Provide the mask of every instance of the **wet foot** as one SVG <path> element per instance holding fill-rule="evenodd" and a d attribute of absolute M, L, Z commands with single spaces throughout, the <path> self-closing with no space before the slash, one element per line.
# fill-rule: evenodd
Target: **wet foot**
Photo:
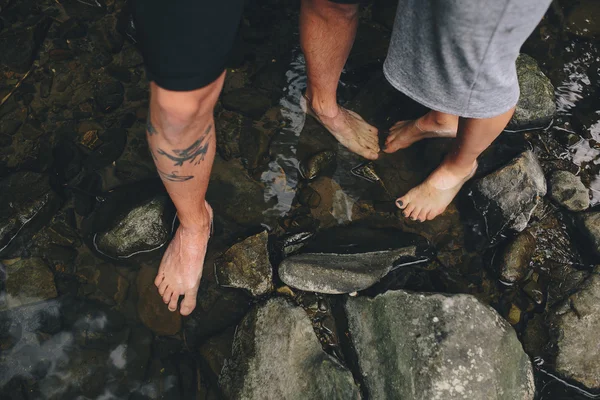
<path fill-rule="evenodd" d="M 417 120 L 403 121 L 398 122 L 390 128 L 390 133 L 385 144 L 384 152 L 388 153 L 392 153 L 402 149 L 407 148 L 417 141 L 428 138 L 441 138 L 456 137 L 458 125 L 458 117 L 456 116 L 434 112 L 430 112 Z"/>
<path fill-rule="evenodd" d="M 176 311 L 180 295 L 184 296 L 180 309 L 180 313 L 185 316 L 190 314 L 196 306 L 196 299 L 204 264 L 208 241 L 210 237 L 213 212 L 209 204 L 205 202 L 208 219 L 206 226 L 201 229 L 187 229 L 182 226 L 178 228 L 163 257 L 155 282 L 159 292 L 170 311 Z"/>
<path fill-rule="evenodd" d="M 444 162 L 421 184 L 410 190 L 406 195 L 396 200 L 396 205 L 403 210 L 403 215 L 408 218 L 420 221 L 431 220 L 442 213 L 455 197 L 465 182 L 469 180 L 474 174 L 477 168 L 477 162 L 475 162 L 471 168 L 465 170 L 452 166 L 449 162 Z"/>
<path fill-rule="evenodd" d="M 313 117 L 335 137 L 339 143 L 354 153 L 371 160 L 377 159 L 380 150 L 378 142 L 378 130 L 369 124 L 359 115 L 340 106 L 331 114 L 317 113 L 312 106 L 309 98 L 303 96 L 302 101 L 302 105 L 305 112 Z"/>

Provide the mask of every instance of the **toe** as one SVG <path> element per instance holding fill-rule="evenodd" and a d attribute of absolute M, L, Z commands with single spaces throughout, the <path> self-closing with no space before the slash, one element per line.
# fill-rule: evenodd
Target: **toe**
<path fill-rule="evenodd" d="M 154 283 L 157 288 L 160 287 L 160 286 L 164 279 L 164 273 L 163 275 L 162 271 L 159 271 L 155 279 Z"/>
<path fill-rule="evenodd" d="M 405 209 L 408 203 L 408 199 L 405 197 L 401 197 L 396 200 L 396 206 L 401 209 Z"/>
<path fill-rule="evenodd" d="M 411 214 L 415 208 L 415 205 L 409 202 L 404 210 L 403 215 L 408 218 L 411 217 Z"/>
<path fill-rule="evenodd" d="M 170 300 L 168 305 L 168 309 L 172 312 L 176 311 L 178 303 L 179 297 L 179 293 L 177 292 L 173 292 Z"/>
<path fill-rule="evenodd" d="M 420 212 L 416 217 L 417 220 L 421 222 L 425 222 L 427 220 L 427 216 L 429 212 L 429 210 L 424 208 Z"/>
<path fill-rule="evenodd" d="M 184 299 L 181 304 L 180 311 L 181 315 L 186 316 L 190 314 L 194 309 L 196 305 L 197 290 L 199 289 L 195 288 L 193 289 L 185 292 L 185 296 Z"/>
<path fill-rule="evenodd" d="M 421 212 L 422 208 L 417 206 L 418 207 L 415 207 L 409 216 L 410 219 L 414 221 L 418 220 L 418 218 Z"/>
<path fill-rule="evenodd" d="M 167 287 L 165 292 L 162 297 L 165 304 L 168 304 L 170 301 L 173 293 L 173 289 L 169 287 Z"/>
<path fill-rule="evenodd" d="M 166 290 L 168 286 L 168 283 L 166 279 L 163 279 L 159 285 L 158 287 L 158 291 L 161 296 L 163 296 L 164 295 Z"/>

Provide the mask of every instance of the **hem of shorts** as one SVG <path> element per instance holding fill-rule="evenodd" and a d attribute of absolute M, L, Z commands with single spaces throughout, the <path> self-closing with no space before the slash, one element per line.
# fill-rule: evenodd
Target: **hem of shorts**
<path fill-rule="evenodd" d="M 160 88 L 172 91 L 191 91 L 205 87 L 217 80 L 225 69 L 224 65 L 223 67 L 209 74 L 204 74 L 200 76 L 184 77 L 162 77 L 153 73 L 146 68 L 146 75 L 149 81 L 155 82 Z"/>
<path fill-rule="evenodd" d="M 400 83 L 387 72 L 386 64 L 384 64 L 383 69 L 384 75 L 390 84 L 397 90 L 401 92 L 411 99 L 432 110 L 459 116 L 465 118 L 483 119 L 492 118 L 503 114 L 507 112 L 517 104 L 518 99 L 513 101 L 507 102 L 508 104 L 497 108 L 501 111 L 496 111 L 485 113 L 471 113 L 441 106 L 427 99 L 414 94 L 407 86 Z"/>

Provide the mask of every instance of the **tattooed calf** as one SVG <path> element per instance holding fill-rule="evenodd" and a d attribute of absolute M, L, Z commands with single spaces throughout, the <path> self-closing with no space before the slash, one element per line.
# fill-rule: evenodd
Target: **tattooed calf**
<path fill-rule="evenodd" d="M 161 177 L 162 178 L 169 181 L 174 182 L 184 182 L 190 180 L 194 178 L 194 176 L 192 176 L 178 175 L 178 172 L 176 171 L 169 173 L 164 172 L 158 169 L 157 170 L 158 172 Z"/>
<path fill-rule="evenodd" d="M 209 125 L 201 138 L 195 141 L 192 145 L 185 149 L 180 150 L 176 149 L 172 150 L 172 155 L 159 148 L 157 153 L 166 157 L 175 162 L 173 166 L 182 166 L 184 162 L 188 161 L 196 166 L 204 159 L 209 147 L 209 141 L 207 140 L 207 136 L 213 125 Z"/>
<path fill-rule="evenodd" d="M 151 121 L 151 116 L 150 109 L 149 107 L 148 112 L 146 124 L 146 129 L 148 133 L 149 136 L 151 136 L 157 133 L 157 131 Z"/>

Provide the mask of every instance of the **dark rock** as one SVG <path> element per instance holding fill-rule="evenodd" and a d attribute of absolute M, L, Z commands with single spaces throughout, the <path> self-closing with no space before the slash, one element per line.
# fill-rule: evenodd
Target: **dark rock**
<path fill-rule="evenodd" d="M 96 22 L 91 28 L 90 33 L 91 38 L 99 44 L 102 48 L 111 53 L 118 53 L 123 46 L 124 38 L 117 29 L 117 18 L 113 15 L 107 15 Z"/>
<path fill-rule="evenodd" d="M 516 107 L 514 114 L 506 129 L 515 131 L 534 128 L 546 128 L 552 120 L 556 109 L 554 92 L 554 88 L 549 78 L 545 76 L 533 58 L 522 53 L 517 60 L 517 72 L 520 90 L 520 97 Z"/>
<path fill-rule="evenodd" d="M 531 365 L 519 342 L 513 329 L 493 310 L 470 295 L 415 294 L 402 291 L 390 291 L 373 298 L 362 297 L 348 298 L 346 305 L 350 334 L 358 356 L 359 367 L 369 394 L 371 398 L 450 399 L 474 398 L 481 399 L 533 399 L 535 390 Z"/>
<path fill-rule="evenodd" d="M 44 224 L 50 219 L 60 206 L 60 201 L 55 192 L 51 189 L 48 176 L 30 172 L 17 172 L 0 181 L 0 238 L 0 255 L 6 254 L 12 249 L 8 248 L 12 243 L 16 248 L 19 243 L 26 241 Z"/>
<path fill-rule="evenodd" d="M 300 204 L 306 206 L 310 208 L 315 208 L 319 206 L 321 201 L 321 197 L 319 193 L 309 186 L 307 186 L 300 191 L 298 195 L 298 200 Z"/>
<path fill-rule="evenodd" d="M 549 342 L 548 329 L 545 322 L 545 318 L 543 314 L 535 314 L 534 318 L 529 321 L 528 322 L 522 338 L 524 349 L 530 357 L 539 357 L 545 355 L 545 350 Z"/>
<path fill-rule="evenodd" d="M 543 171 L 535 155 L 530 151 L 526 151 L 515 158 L 509 164 L 478 180 L 473 184 L 470 195 L 475 208 L 485 221 L 488 237 L 493 239 L 503 232 L 512 231 L 520 232 L 526 228 L 531 216 L 543 197 L 546 193 L 546 183 Z"/>
<path fill-rule="evenodd" d="M 148 328 L 158 335 L 176 335 L 181 329 L 182 322 L 180 312 L 170 312 L 160 295 L 157 288 L 154 284 L 154 281 L 157 273 L 157 269 L 147 266 L 142 266 L 138 273 L 137 282 L 138 298 L 137 309 L 140 319 L 144 324 Z"/>
<path fill-rule="evenodd" d="M 208 364 L 215 376 L 219 376 L 226 360 L 231 357 L 232 347 L 235 331 L 235 327 L 230 327 L 221 334 L 210 338 L 200 347 L 199 352 L 200 354 Z"/>
<path fill-rule="evenodd" d="M 84 161 L 85 166 L 89 169 L 94 170 L 98 170 L 109 165 L 119 158 L 123 152 L 125 148 L 127 140 L 127 130 L 120 127 L 112 127 L 98 134 L 93 131 L 89 131 L 85 134 L 92 136 L 92 141 L 88 143 L 93 148 L 87 148 L 93 151 L 88 152 L 87 158 Z"/>
<path fill-rule="evenodd" d="M 545 296 L 544 292 L 541 286 L 537 281 L 531 280 L 523 287 L 523 290 L 527 295 L 536 305 L 540 305 L 544 302 Z"/>
<path fill-rule="evenodd" d="M 251 125 L 249 120 L 241 115 L 227 110 L 221 112 L 215 120 L 217 140 L 217 149 L 220 155 L 224 160 L 228 160 L 232 158 L 236 158 L 240 156 L 240 138 L 242 130 L 250 129 Z"/>
<path fill-rule="evenodd" d="M 61 0 L 61 4 L 64 8 L 66 12 L 70 17 L 75 18 L 85 19 L 86 20 L 99 18 L 106 14 L 106 5 L 104 0 L 87 1 L 71 0 L 65 0 L 63 3 Z"/>
<path fill-rule="evenodd" d="M 0 63 L 5 65 L 10 69 L 22 73 L 27 72 L 31 66 L 42 42 L 50 25 L 51 20 L 45 19 L 33 27 L 23 28 L 13 30 L 9 30 L 0 35 Z"/>
<path fill-rule="evenodd" d="M 589 191 L 583 184 L 580 178 L 567 171 L 556 171 L 551 176 L 549 183 L 549 193 L 551 198 L 559 204 L 571 211 L 585 211 L 590 205 Z"/>
<path fill-rule="evenodd" d="M 59 26 L 57 30 L 57 34 L 60 38 L 69 40 L 82 38 L 87 35 L 87 25 L 80 20 L 76 18 L 70 18 Z"/>
<path fill-rule="evenodd" d="M 294 399 L 360 399 L 360 393 L 352 378 L 352 374 L 335 359 L 323 351 L 316 337 L 309 319 L 303 309 L 291 305 L 281 298 L 275 298 L 251 311 L 237 328 L 233 345 L 232 357 L 226 361 L 219 379 L 219 383 L 226 397 L 234 399 L 268 399 L 273 398 Z"/>
<path fill-rule="evenodd" d="M 313 155 L 303 162 L 300 167 L 300 172 L 305 179 L 312 180 L 324 174 L 332 172 L 335 168 L 336 164 L 336 152 L 334 151 L 326 150 Z"/>
<path fill-rule="evenodd" d="M 588 249 L 589 249 L 591 254 L 595 257 L 597 261 L 600 261 L 600 212 L 589 212 L 580 215 L 578 219 L 579 223 L 579 227 L 587 243 L 591 245 Z"/>
<path fill-rule="evenodd" d="M 247 87 L 233 90 L 225 94 L 221 97 L 221 100 L 223 107 L 229 110 L 238 112 L 248 117 L 256 120 L 265 114 L 272 104 L 271 99 L 266 96 L 262 91 L 252 88 Z"/>
<path fill-rule="evenodd" d="M 103 255 L 113 259 L 127 259 L 135 256 L 158 251 L 168 243 L 171 237 L 174 218 L 172 205 L 166 194 L 160 194 L 135 202 L 129 199 L 129 204 L 119 204 L 119 200 L 129 192 L 131 188 L 127 189 L 103 203 L 101 208 L 97 209 L 89 218 L 87 230 L 91 249 L 97 251 Z"/>
<path fill-rule="evenodd" d="M 372 17 L 374 21 L 382 25 L 388 29 L 392 30 L 396 14 L 396 9 L 399 2 L 392 0 L 374 0 L 372 8 Z"/>
<path fill-rule="evenodd" d="M 291 255 L 304 247 L 310 239 L 314 234 L 313 232 L 302 232 L 296 233 L 289 234 L 277 240 L 276 244 L 277 250 L 281 253 L 281 257 L 285 258 Z"/>
<path fill-rule="evenodd" d="M 215 263 L 215 275 L 219 284 L 223 286 L 244 289 L 248 291 L 252 296 L 257 297 L 264 295 L 274 290 L 272 280 L 273 276 L 273 272 L 271 264 L 269 260 L 268 243 L 268 233 L 264 231 L 261 233 L 247 238 L 228 249 Z"/>
<path fill-rule="evenodd" d="M 597 345 L 597 334 L 600 329 L 600 310 L 598 306 L 600 299 L 600 268 L 597 267 L 594 272 L 579 291 L 573 295 L 552 313 L 549 320 L 552 337 L 557 349 L 555 368 L 562 375 L 575 380 L 590 388 L 600 389 L 600 350 Z"/>
<path fill-rule="evenodd" d="M 124 99 L 124 88 L 122 84 L 118 81 L 111 82 L 106 82 L 101 84 L 97 89 L 94 97 L 98 106 L 99 110 L 105 113 L 112 112 L 122 104 Z"/>
<path fill-rule="evenodd" d="M 269 160 L 269 146 L 273 132 L 268 130 L 263 129 L 256 126 L 241 130 L 239 142 L 240 154 L 244 167 L 250 171 L 254 171 L 258 168 L 267 164 Z"/>
<path fill-rule="evenodd" d="M 204 278 L 201 283 L 197 298 L 197 306 L 189 317 L 184 320 L 184 337 L 187 347 L 191 349 L 197 348 L 207 338 L 213 336 L 238 323 L 246 313 L 250 306 L 248 296 L 242 291 L 224 288 Z"/>
<path fill-rule="evenodd" d="M 597 1 L 591 0 L 582 0 L 582 1 L 575 3 L 568 14 L 565 23 L 565 27 L 566 31 L 574 35 L 592 39 L 600 37 L 600 5 Z"/>
<path fill-rule="evenodd" d="M 46 263 L 41 258 L 31 258 L 27 259 L 6 260 L 3 262 L 7 276 L 6 282 L 7 302 L 6 307 L 13 308 L 20 305 L 24 305 L 37 302 L 41 300 L 48 300 L 57 297 L 57 292 L 54 280 L 54 275 Z"/>
<path fill-rule="evenodd" d="M 536 247 L 536 241 L 534 236 L 528 231 L 524 231 L 511 240 L 500 256 L 498 262 L 500 273 L 500 279 L 507 283 L 514 283 L 522 281 L 526 277 L 530 270 L 530 262 Z"/>
<path fill-rule="evenodd" d="M 93 300 L 97 300 L 109 305 L 122 304 L 127 295 L 129 287 L 129 283 L 126 278 L 117 272 L 115 266 L 101 261 L 88 252 L 82 252 L 75 262 L 76 272 L 79 278 L 83 281 L 84 285 L 83 289 L 87 297 Z"/>

